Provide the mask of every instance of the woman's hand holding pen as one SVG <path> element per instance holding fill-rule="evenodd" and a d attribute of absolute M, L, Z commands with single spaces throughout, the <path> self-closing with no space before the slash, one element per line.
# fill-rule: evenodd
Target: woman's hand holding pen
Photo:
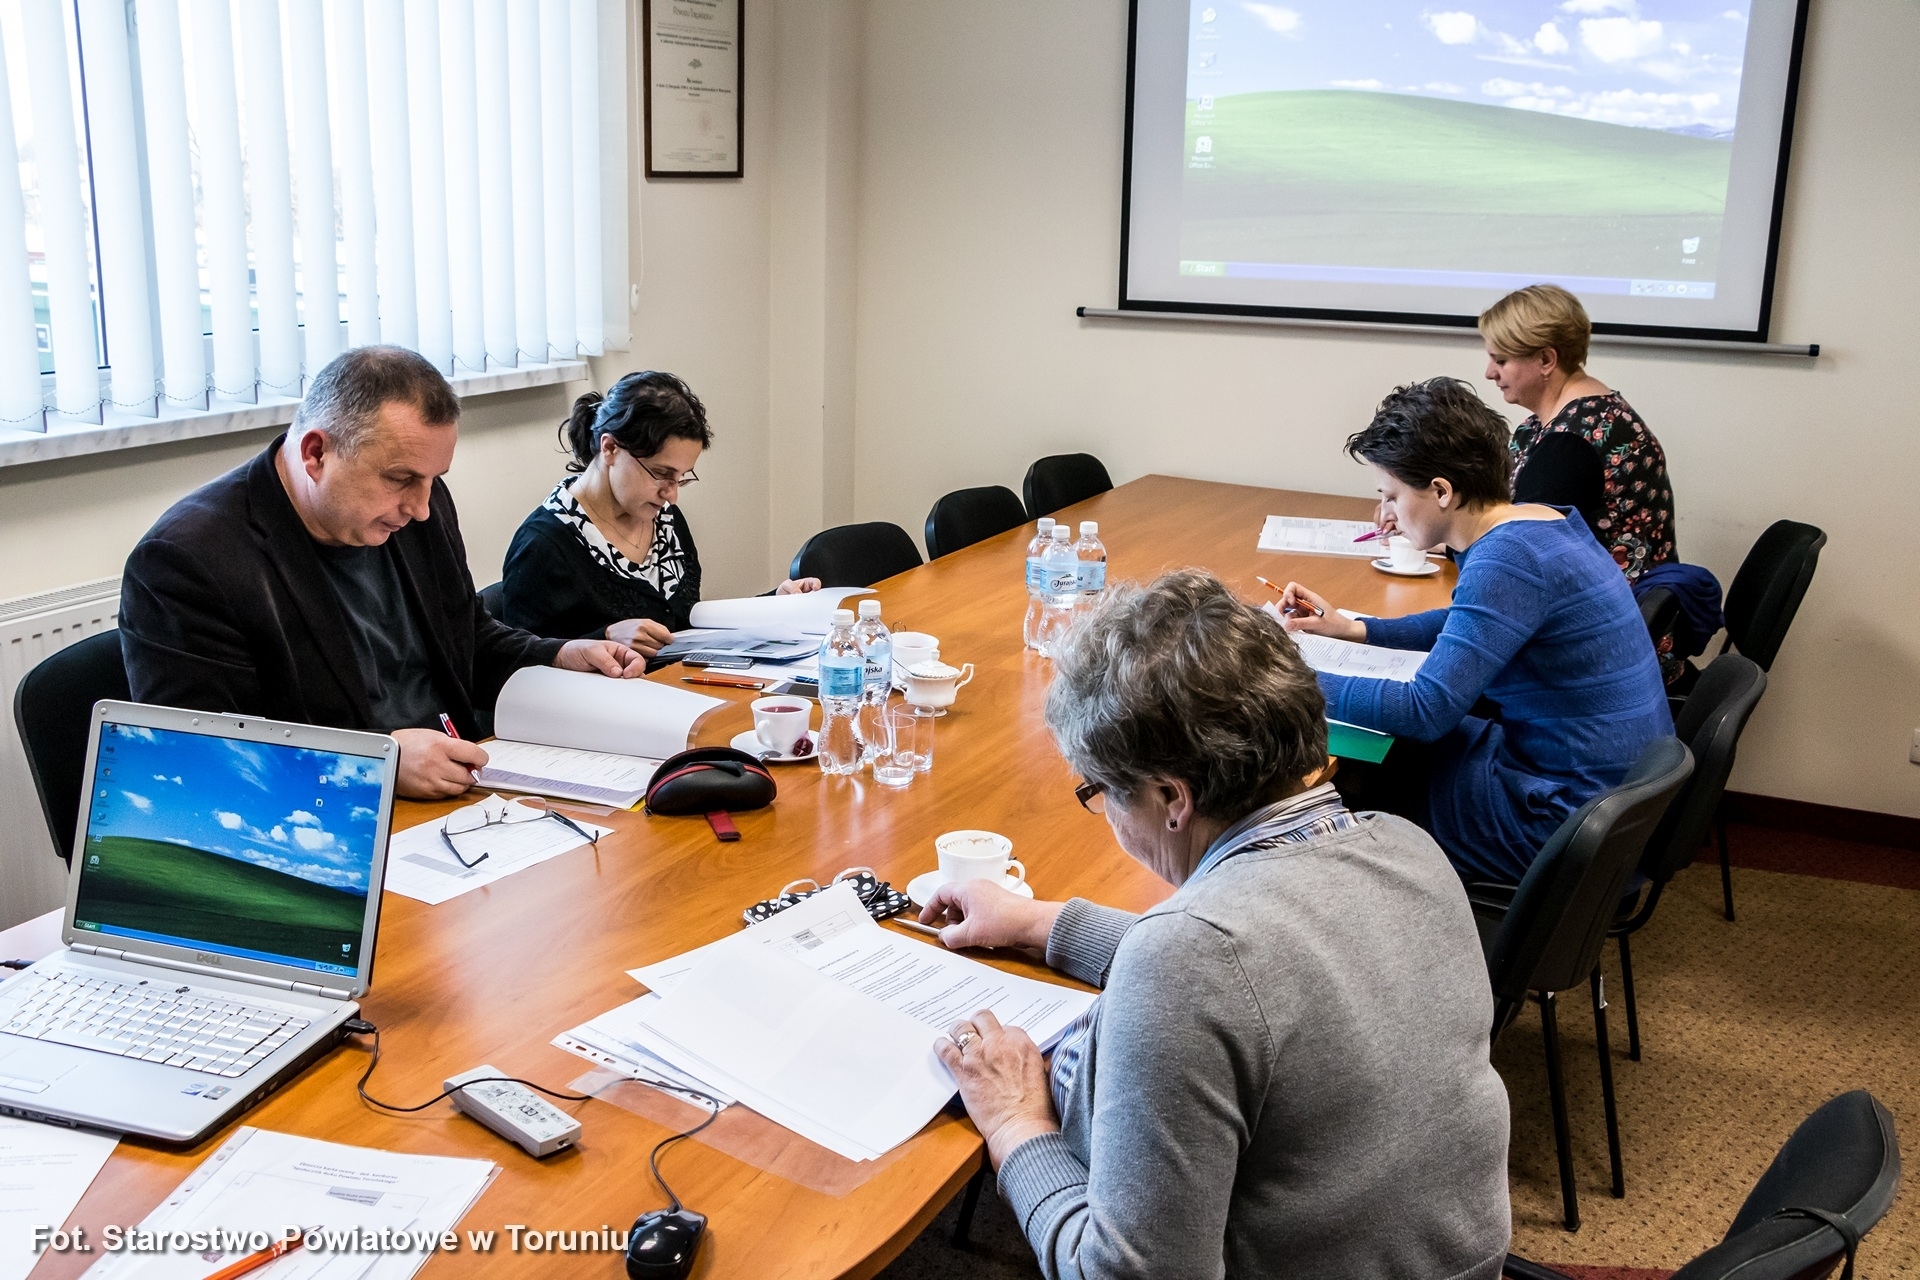
<path fill-rule="evenodd" d="M 1358 642 L 1365 642 L 1366 632 L 1364 623 L 1341 616 L 1327 600 L 1296 582 L 1290 581 L 1282 591 L 1279 607 L 1283 625 L 1289 632 L 1302 632 Z"/>

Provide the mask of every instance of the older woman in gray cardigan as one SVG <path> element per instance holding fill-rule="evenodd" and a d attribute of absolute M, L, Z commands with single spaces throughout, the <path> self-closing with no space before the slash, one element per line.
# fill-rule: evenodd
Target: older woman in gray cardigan
<path fill-rule="evenodd" d="M 1115 587 L 1058 648 L 1046 716 L 1062 752 L 1082 777 L 1080 803 L 1105 816 L 1121 846 L 1177 889 L 1164 903 L 1140 916 L 1092 904 L 1025 901 L 981 880 L 942 887 L 922 914 L 950 947 L 1021 946 L 1104 992 L 1046 1063 L 1026 1034 L 980 1012 L 939 1043 L 1010 1202 L 1048 1277 L 1497 1277 L 1509 1238 L 1507 1096 L 1487 1057 L 1493 1004 L 1475 925 L 1459 880 L 1430 836 L 1393 815 L 1349 813 L 1328 783 L 1324 703 L 1315 678 L 1282 630 L 1208 574 L 1182 570 L 1150 585 Z"/>

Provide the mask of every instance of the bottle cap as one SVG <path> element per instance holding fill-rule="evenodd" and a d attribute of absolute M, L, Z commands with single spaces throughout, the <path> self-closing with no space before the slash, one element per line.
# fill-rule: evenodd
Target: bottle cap
<path fill-rule="evenodd" d="M 1057 522 L 1051 517 L 1043 517 L 1038 520 L 1038 533 L 1043 537 L 1049 536 L 1050 532 Z"/>
<path fill-rule="evenodd" d="M 858 605 L 858 612 L 860 619 L 880 618 L 882 607 L 881 602 L 877 599 L 862 599 Z"/>
<path fill-rule="evenodd" d="M 1079 526 L 1079 532 L 1082 537 L 1097 537 L 1098 531 L 1098 526 L 1096 521 L 1082 521 Z"/>
<path fill-rule="evenodd" d="M 1059 542 L 1068 542 L 1071 537 L 1071 531 L 1068 526 L 1056 524 L 1053 529 L 1051 535 L 1052 540 Z"/>
<path fill-rule="evenodd" d="M 855 620 L 855 616 L 852 610 L 841 608 L 834 611 L 832 617 L 833 625 L 838 626 L 852 626 Z"/>

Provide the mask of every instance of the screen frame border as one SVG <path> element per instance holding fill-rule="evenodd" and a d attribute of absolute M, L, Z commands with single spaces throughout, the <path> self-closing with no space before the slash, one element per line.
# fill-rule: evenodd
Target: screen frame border
<path fill-rule="evenodd" d="M 1128 293 L 1139 14 L 1140 0 L 1129 0 L 1127 31 L 1117 310 L 1174 315 L 1195 314 L 1342 321 L 1360 324 L 1412 324 L 1437 328 L 1475 329 L 1477 316 L 1445 313 L 1212 303 L 1131 298 Z M 1806 32 L 1811 0 L 1796 0 L 1793 32 L 1785 85 L 1779 144 L 1756 328 L 1752 330 L 1597 322 L 1592 325 L 1593 333 L 1682 340 L 1727 341 L 1760 344 L 1769 343 L 1786 196 L 1789 160 L 1796 119 Z"/>

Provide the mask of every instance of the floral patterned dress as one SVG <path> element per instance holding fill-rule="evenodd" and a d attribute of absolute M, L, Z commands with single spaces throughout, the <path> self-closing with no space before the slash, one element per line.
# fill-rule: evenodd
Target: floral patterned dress
<path fill-rule="evenodd" d="M 1529 415 L 1514 431 L 1511 441 L 1516 500 L 1522 492 L 1539 486 L 1522 482 L 1522 474 L 1545 440 L 1561 432 L 1576 435 L 1590 446 L 1599 461 L 1599 507 L 1589 524 L 1631 582 L 1648 569 L 1677 558 L 1674 530 L 1673 497 L 1663 450 L 1651 431 L 1617 392 L 1573 399 L 1544 427 L 1536 415 Z M 1551 500 L 1563 505 L 1584 505 L 1573 498 L 1535 498 L 1527 500 Z"/>

